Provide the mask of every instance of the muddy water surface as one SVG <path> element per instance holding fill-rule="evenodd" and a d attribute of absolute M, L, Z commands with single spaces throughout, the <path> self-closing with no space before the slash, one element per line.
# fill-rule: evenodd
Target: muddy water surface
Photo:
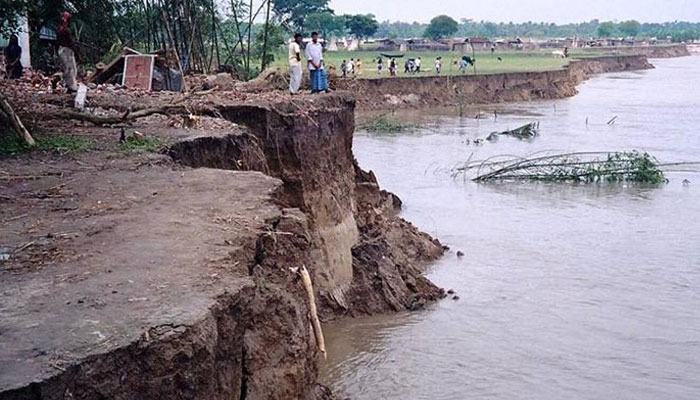
<path fill-rule="evenodd" d="M 656 70 L 601 75 L 581 85 L 579 96 L 565 100 L 481 107 L 488 119 L 474 120 L 477 109 L 460 118 L 453 109 L 402 113 L 402 118 L 428 124 L 420 133 L 382 136 L 357 133 L 353 149 L 362 167 L 375 171 L 382 187 L 397 193 L 405 202 L 404 216 L 449 245 L 453 251 L 430 269 L 428 276 L 441 286 L 456 290 L 461 299 L 444 301 L 419 313 L 356 319 L 325 327 L 330 355 L 323 372 L 324 378 L 340 395 L 360 399 L 700 399 L 700 174 L 689 172 L 669 174 L 670 183 L 657 188 L 614 184 L 588 185 L 523 183 L 481 184 L 451 179 L 448 169 L 471 155 L 478 160 L 499 154 L 525 155 L 541 150 L 580 151 L 645 150 L 663 161 L 700 161 L 700 57 L 654 61 Z M 483 138 L 493 131 L 513 128 L 535 119 L 541 123 L 541 136 L 529 142 L 508 138 L 476 147 L 465 143 L 467 139 Z M 605 123 L 617 114 L 618 120 L 612 127 Z M 455 251 L 462 250 L 467 256 L 457 259 Z"/>

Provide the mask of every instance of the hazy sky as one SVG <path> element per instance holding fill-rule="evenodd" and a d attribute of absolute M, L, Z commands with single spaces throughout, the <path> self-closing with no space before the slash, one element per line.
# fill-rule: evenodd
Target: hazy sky
<path fill-rule="evenodd" d="M 700 0 L 545 0 L 369 0 L 331 0 L 331 7 L 337 14 L 354 13 L 371 13 L 376 15 L 378 20 L 393 20 L 426 22 L 436 15 L 447 14 L 458 20 L 462 18 L 500 22 L 523 22 L 527 21 L 564 23 L 569 22 L 579 22 L 596 18 L 603 20 L 617 20 L 636 19 L 643 22 L 658 22 L 679 20 L 700 22 Z"/>

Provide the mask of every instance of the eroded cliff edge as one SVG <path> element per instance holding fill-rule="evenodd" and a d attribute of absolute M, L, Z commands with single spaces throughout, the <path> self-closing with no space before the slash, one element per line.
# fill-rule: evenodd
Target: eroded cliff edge
<path fill-rule="evenodd" d="M 645 55 L 610 55 L 601 57 L 590 57 L 572 60 L 569 66 L 560 70 L 482 75 L 403 77 L 372 79 L 339 79 L 334 82 L 339 89 L 351 91 L 356 95 L 359 109 L 366 111 L 388 109 L 439 106 L 453 106 L 505 102 L 565 98 L 577 94 L 577 86 L 591 75 L 602 73 L 649 69 L 653 67 Z"/>
<path fill-rule="evenodd" d="M 236 124 L 234 129 L 172 137 L 168 156 L 84 155 L 71 160 L 46 154 L 37 159 L 1 160 L 3 170 L 17 177 L 33 175 L 38 179 L 12 181 L 2 191 L 4 228 L 13 233 L 4 244 L 20 250 L 0 269 L 0 308 L 3 318 L 0 334 L 0 399 L 114 399 L 161 398 L 184 399 L 293 399 L 330 398 L 329 391 L 316 383 L 318 351 L 310 326 L 309 303 L 294 269 L 306 264 L 312 275 L 322 318 L 418 308 L 444 294 L 420 274 L 423 266 L 443 253 L 442 245 L 399 217 L 400 199 L 380 189 L 373 175 L 360 169 L 352 155 L 355 100 L 347 93 L 313 97 L 228 99 L 219 95 L 187 104 L 189 108 Z M 36 208 L 36 199 L 49 202 L 49 207 Z M 113 100 L 95 98 L 94 104 Z"/>

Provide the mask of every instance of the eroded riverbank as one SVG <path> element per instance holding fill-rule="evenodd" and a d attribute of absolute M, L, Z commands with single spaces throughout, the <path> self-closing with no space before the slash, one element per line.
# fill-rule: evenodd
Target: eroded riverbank
<path fill-rule="evenodd" d="M 422 266 L 443 254 L 442 245 L 397 216 L 401 200 L 379 188 L 372 174 L 361 171 L 352 154 L 355 100 L 345 93 L 294 99 L 250 95 L 235 100 L 219 92 L 172 108 L 172 113 L 196 111 L 208 129 L 196 130 L 164 128 L 167 118 L 153 117 L 130 128 L 166 144 L 167 154 L 119 152 L 119 128 L 100 128 L 74 124 L 74 136 L 91 138 L 97 148 L 82 153 L 34 152 L 1 160 L 2 186 L 3 253 L 10 257 L 2 262 L 0 288 L 3 325 L 0 334 L 0 399 L 22 399 L 185 398 L 305 399 L 330 397 L 329 391 L 317 384 L 318 341 L 310 331 L 309 301 L 294 270 L 305 265 L 312 275 L 321 318 L 327 320 L 349 315 L 420 308 L 442 296 L 442 291 L 422 276 Z M 128 107 L 109 94 L 90 98 L 91 105 L 106 109 Z M 156 98 L 135 99 L 123 93 L 131 108 L 151 106 Z M 48 102 L 31 106 L 50 108 L 67 99 L 55 94 Z M 48 125 L 41 138 L 57 135 Z"/>

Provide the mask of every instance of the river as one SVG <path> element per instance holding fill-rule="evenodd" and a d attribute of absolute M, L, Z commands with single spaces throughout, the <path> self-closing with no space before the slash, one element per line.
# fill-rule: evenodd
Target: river
<path fill-rule="evenodd" d="M 356 134 L 353 148 L 361 166 L 375 172 L 382 187 L 399 195 L 405 202 L 403 216 L 453 249 L 426 273 L 439 286 L 457 291 L 458 301 L 448 298 L 420 312 L 358 318 L 325 326 L 329 357 L 322 370 L 322 379 L 340 395 L 356 399 L 693 399 L 700 399 L 700 173 L 686 172 L 669 174 L 666 185 L 527 183 L 480 184 L 451 177 L 448 170 L 459 162 L 502 154 L 527 155 L 541 150 L 574 151 L 646 151 L 664 162 L 700 160 L 700 56 L 654 61 L 655 70 L 599 75 L 579 86 L 580 94 L 570 99 L 480 107 L 485 119 L 474 119 L 478 109 L 469 110 L 460 118 L 454 109 L 401 112 L 401 119 L 419 121 L 426 127 L 417 133 L 389 135 Z M 505 137 L 494 143 L 467 145 L 467 139 L 484 138 L 491 132 L 513 128 L 531 121 L 539 121 L 541 135 L 530 142 Z M 606 124 L 614 115 L 619 117 L 613 125 Z"/>

